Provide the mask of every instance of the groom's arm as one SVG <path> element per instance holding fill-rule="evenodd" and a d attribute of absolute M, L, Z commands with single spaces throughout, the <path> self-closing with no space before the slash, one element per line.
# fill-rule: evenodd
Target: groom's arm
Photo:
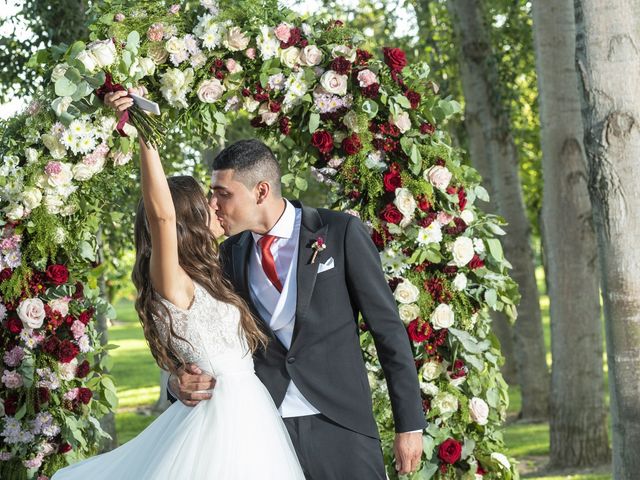
<path fill-rule="evenodd" d="M 357 307 L 372 334 L 388 387 L 394 418 L 396 432 L 409 432 L 422 430 L 426 425 L 415 364 L 409 339 L 405 328 L 399 317 L 397 306 L 383 273 L 378 252 L 362 222 L 354 217 L 347 224 L 345 236 L 345 269 L 350 296 Z"/>

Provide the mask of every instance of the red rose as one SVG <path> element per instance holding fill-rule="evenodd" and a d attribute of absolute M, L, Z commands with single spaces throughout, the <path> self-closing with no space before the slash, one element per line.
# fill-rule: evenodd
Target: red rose
<path fill-rule="evenodd" d="M 485 265 L 483 260 L 476 254 L 468 264 L 470 269 L 474 270 L 482 267 Z"/>
<path fill-rule="evenodd" d="M 460 210 L 464 210 L 465 207 L 467 203 L 467 200 L 466 193 L 463 187 L 460 187 L 457 193 L 458 197 L 458 201 L 460 209 Z"/>
<path fill-rule="evenodd" d="M 339 74 L 346 75 L 350 74 L 351 68 L 351 63 L 346 59 L 342 56 L 338 56 L 331 62 L 330 69 L 334 71 Z"/>
<path fill-rule="evenodd" d="M 383 179 L 385 190 L 389 192 L 395 192 L 396 188 L 400 188 L 402 185 L 402 179 L 399 173 L 390 171 L 385 174 Z"/>
<path fill-rule="evenodd" d="M 426 212 L 427 212 L 431 209 L 431 205 L 426 196 L 424 195 L 418 195 L 417 198 L 418 203 L 418 207 L 421 211 Z"/>
<path fill-rule="evenodd" d="M 461 458 L 462 447 L 460 443 L 454 439 L 450 438 L 440 444 L 438 454 L 439 458 L 444 462 L 448 464 L 453 464 Z"/>
<path fill-rule="evenodd" d="M 78 378 L 82 378 L 86 377 L 89 373 L 91 368 L 89 363 L 86 359 L 77 367 L 76 372 L 76 377 Z"/>
<path fill-rule="evenodd" d="M 21 321 L 17 317 L 13 316 L 12 316 L 8 319 L 7 323 L 7 327 L 10 332 L 14 334 L 19 334 L 22 330 L 23 326 Z"/>
<path fill-rule="evenodd" d="M 243 88 L 241 92 L 242 94 L 242 96 L 247 97 L 251 96 L 251 92 L 247 87 Z"/>
<path fill-rule="evenodd" d="M 18 397 L 14 395 L 9 395 L 6 399 L 4 403 L 4 407 L 6 415 L 9 416 L 13 416 L 17 412 L 18 406 Z"/>
<path fill-rule="evenodd" d="M 82 283 L 78 281 L 75 285 L 75 290 L 72 296 L 73 299 L 78 300 L 83 299 L 84 295 L 84 287 Z"/>
<path fill-rule="evenodd" d="M 380 213 L 380 218 L 388 223 L 399 224 L 403 217 L 399 210 L 392 204 L 388 204 Z"/>
<path fill-rule="evenodd" d="M 93 309 L 89 309 L 89 310 L 84 311 L 78 316 L 78 320 L 84 324 L 85 325 L 87 325 L 91 320 L 93 316 Z"/>
<path fill-rule="evenodd" d="M 419 93 L 412 90 L 408 90 L 405 94 L 411 105 L 411 108 L 414 109 L 418 108 L 419 104 L 421 100 L 421 96 Z"/>
<path fill-rule="evenodd" d="M 71 451 L 72 450 L 72 446 L 69 443 L 65 442 L 59 445 L 58 453 L 63 454 L 65 454 Z"/>
<path fill-rule="evenodd" d="M 80 387 L 78 391 L 78 398 L 80 402 L 86 405 L 90 402 L 93 395 L 92 391 L 89 389 L 84 387 Z"/>
<path fill-rule="evenodd" d="M 407 331 L 410 339 L 416 343 L 421 343 L 427 341 L 431 336 L 433 332 L 431 325 L 420 318 L 415 318 L 417 319 L 412 320 L 407 327 Z"/>
<path fill-rule="evenodd" d="M 362 145 L 361 141 L 359 137 L 356 133 L 354 133 L 343 140 L 342 145 L 343 149 L 347 155 L 354 155 L 358 153 L 362 149 Z"/>
<path fill-rule="evenodd" d="M 435 125 L 434 127 L 431 123 L 425 122 L 427 123 L 422 123 L 420 127 L 420 132 L 423 134 L 433 135 L 434 132 L 435 134 Z"/>
<path fill-rule="evenodd" d="M 375 99 L 379 96 L 379 92 L 380 84 L 378 83 L 374 83 L 370 85 L 361 89 L 363 95 L 367 98 Z"/>
<path fill-rule="evenodd" d="M 46 275 L 49 280 L 56 285 L 60 285 L 64 284 L 68 281 L 69 275 L 68 269 L 64 265 L 56 264 L 48 267 L 46 271 Z"/>
<path fill-rule="evenodd" d="M 291 120 L 287 117 L 282 117 L 279 122 L 279 127 L 280 131 L 284 136 L 289 135 L 290 130 L 291 126 Z"/>
<path fill-rule="evenodd" d="M 79 353 L 79 348 L 75 344 L 68 340 L 63 340 L 60 344 L 58 351 L 58 360 L 62 363 L 68 363 L 72 361 Z"/>
<path fill-rule="evenodd" d="M 387 65 L 388 65 L 392 72 L 401 72 L 403 68 L 408 64 L 405 53 L 399 48 L 392 48 L 386 47 L 383 48 L 384 60 Z"/>
<path fill-rule="evenodd" d="M 332 151 L 333 147 L 333 139 L 330 133 L 324 130 L 317 130 L 312 134 L 311 144 L 318 149 L 321 153 L 326 154 Z"/>

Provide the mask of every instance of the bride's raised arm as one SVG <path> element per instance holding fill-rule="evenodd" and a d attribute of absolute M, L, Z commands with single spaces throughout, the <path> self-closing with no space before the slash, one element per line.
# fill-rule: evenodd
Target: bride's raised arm
<path fill-rule="evenodd" d="M 169 187 L 158 151 L 154 148 L 147 147 L 144 141 L 139 136 L 141 180 L 142 195 L 151 239 L 152 248 L 150 264 L 150 278 L 155 291 L 179 308 L 188 308 L 194 295 L 194 285 L 179 263 L 177 239 L 176 214 Z M 105 104 L 113 108 L 120 114 L 132 105 L 131 98 L 126 96 L 128 92 L 116 92 L 105 97 Z"/>

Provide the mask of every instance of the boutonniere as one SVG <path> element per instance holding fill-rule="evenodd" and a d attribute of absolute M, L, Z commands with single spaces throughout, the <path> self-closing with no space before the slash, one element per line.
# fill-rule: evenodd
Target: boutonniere
<path fill-rule="evenodd" d="M 314 251 L 313 255 L 311 259 L 311 264 L 315 263 L 315 261 L 319 253 L 326 249 L 326 244 L 323 237 L 319 236 L 316 240 L 312 245 L 311 247 Z"/>

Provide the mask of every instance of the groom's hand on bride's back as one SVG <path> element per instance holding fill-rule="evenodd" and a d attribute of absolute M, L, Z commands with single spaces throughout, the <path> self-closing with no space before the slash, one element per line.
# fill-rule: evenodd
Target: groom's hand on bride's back
<path fill-rule="evenodd" d="M 196 406 L 200 401 L 210 399 L 212 395 L 211 391 L 215 386 L 216 381 L 213 377 L 203 372 L 195 365 L 188 365 L 186 369 L 175 375 L 171 375 L 169 382 L 169 386 L 171 393 L 178 397 L 181 402 L 187 406 Z"/>

